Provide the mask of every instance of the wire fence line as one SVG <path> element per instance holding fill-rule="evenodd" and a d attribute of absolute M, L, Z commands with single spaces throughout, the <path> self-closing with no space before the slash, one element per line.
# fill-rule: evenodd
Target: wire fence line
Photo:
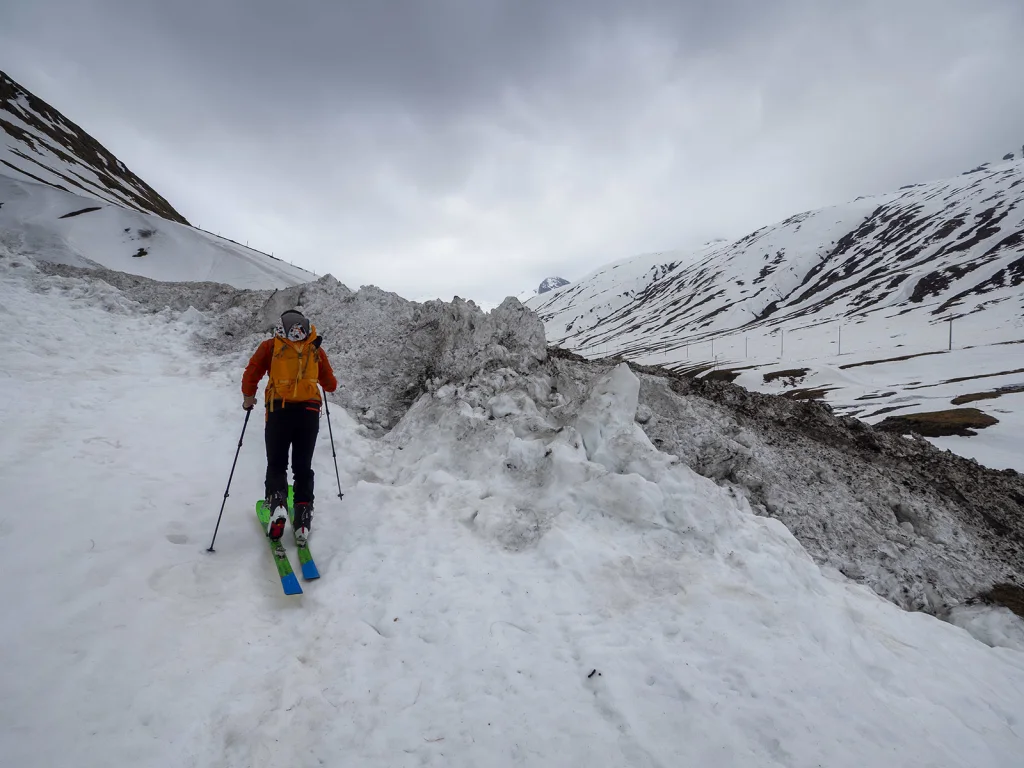
<path fill-rule="evenodd" d="M 581 345 L 577 351 L 589 357 L 619 357 L 654 364 L 661 362 L 725 365 L 732 366 L 777 361 L 811 361 L 879 353 L 901 355 L 935 351 L 949 351 L 1024 339 L 1024 317 L 1016 323 L 999 324 L 996 317 L 984 318 L 985 312 L 975 316 L 932 318 L 923 322 L 908 320 L 885 323 L 886 319 L 832 320 L 798 327 L 754 328 L 689 339 L 681 338 L 647 345 L 635 337 L 629 342 L 610 340 Z"/>

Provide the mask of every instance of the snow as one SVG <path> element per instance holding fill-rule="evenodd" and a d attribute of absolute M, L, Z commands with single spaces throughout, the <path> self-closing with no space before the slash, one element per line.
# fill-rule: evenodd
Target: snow
<path fill-rule="evenodd" d="M 34 97 L 0 71 L 0 166 L 6 175 L 18 180 L 39 182 L 95 200 L 165 216 L 173 220 L 185 222 L 162 197 L 133 174 L 94 139 L 44 102 Z"/>
<path fill-rule="evenodd" d="M 3 113 L 6 121 L 29 137 L 28 141 L 22 141 L 4 130 L 0 130 L 0 159 L 5 160 L 4 169 L 6 174 L 16 174 L 15 178 L 34 179 L 65 189 L 69 186 L 95 200 L 127 206 L 131 206 L 131 200 L 119 189 L 105 186 L 99 175 L 92 168 L 80 162 L 68 162 L 65 158 L 70 157 L 68 147 L 53 147 L 50 139 L 12 111 L 8 110 Z M 15 105 L 20 106 L 22 115 L 30 112 L 28 105 L 16 100 Z M 53 124 L 43 116 L 36 116 L 41 120 Z"/>
<path fill-rule="evenodd" d="M 741 367 L 736 383 L 755 391 L 784 394 L 798 388 L 825 388 L 824 400 L 838 412 L 857 417 L 869 423 L 877 423 L 889 416 L 920 412 L 941 411 L 958 407 L 977 408 L 999 420 L 999 424 L 978 430 L 976 435 L 927 438 L 934 444 L 996 469 L 1011 468 L 1024 473 L 1024 395 L 1011 390 L 1024 387 L 1024 324 L 1011 318 L 1001 327 L 992 327 L 995 317 L 982 312 L 957 321 L 954 347 L 948 351 L 948 324 L 945 328 L 905 323 L 898 336 L 900 347 L 884 346 L 893 334 L 878 321 L 843 329 L 843 354 L 825 351 L 822 339 L 829 336 L 836 340 L 835 324 L 786 335 L 791 352 L 784 357 L 759 355 L 743 356 L 742 338 L 723 338 L 715 341 L 720 367 Z M 776 371 L 807 369 L 795 382 L 784 378 L 765 383 L 764 376 Z M 1009 391 L 994 398 L 955 403 L 954 398 L 990 392 L 1003 388 Z M 707 359 L 708 344 L 690 351 L 695 359 Z M 864 341 L 863 347 L 849 353 L 845 350 L 851 339 Z"/>
<path fill-rule="evenodd" d="M 316 279 L 313 274 L 268 255 L 182 224 L 169 221 L 158 216 L 96 201 L 32 182 L 23 182 L 0 174 L 0 242 L 17 251 L 27 251 L 50 262 L 82 267 L 100 266 L 161 281 L 206 281 L 224 283 L 239 288 L 283 288 Z M 98 206 L 100 208 L 64 219 L 66 214 Z"/>
<path fill-rule="evenodd" d="M 985 606 L 965 605 L 955 607 L 950 614 L 949 621 L 955 625 L 965 628 L 975 637 L 993 647 L 1005 647 L 1024 652 L 1024 628 L 1019 618 L 1006 608 L 993 609 Z"/>
<path fill-rule="evenodd" d="M 243 422 L 238 381 L 253 338 L 220 355 L 205 350 L 193 337 L 197 309 L 148 311 L 104 281 L 42 274 L 29 260 L 0 257 L 0 314 L 8 339 L 0 382 L 0 477 L 9 511 L 0 524 L 9 592 L 0 636 L 1 752 L 13 766 L 467 765 L 992 766 L 1018 766 L 1024 743 L 1024 652 L 983 644 L 959 627 L 898 608 L 832 571 L 823 574 L 780 521 L 754 515 L 745 500 L 656 449 L 633 422 L 640 384 L 622 365 L 596 381 L 567 424 L 554 418 L 565 400 L 544 374 L 486 365 L 421 395 L 387 438 L 376 439 L 341 408 L 331 409 L 344 502 L 336 501 L 329 437 L 323 428 L 316 457 L 318 511 L 311 545 L 323 577 L 298 598 L 284 597 L 251 508 L 262 490 L 263 450 L 258 419 L 248 425 L 214 554 L 205 553 Z M 454 367 L 473 360 L 447 350 Z"/>
<path fill-rule="evenodd" d="M 952 398 L 1024 384 L 1024 345 L 1024 297 L 1024 160 L 994 164 L 978 172 L 794 216 L 729 243 L 711 243 L 695 251 L 647 254 L 608 264 L 557 292 L 528 298 L 527 304 L 544 319 L 549 342 L 591 358 L 617 355 L 644 365 L 658 365 L 680 371 L 717 368 L 738 372 L 740 385 L 762 392 L 824 388 L 824 399 L 839 411 L 875 423 L 890 415 L 953 408 Z M 1024 445 L 1020 442 L 1024 396 L 1012 393 L 967 404 L 1001 420 L 973 437 L 936 438 L 936 444 L 996 468 L 1024 469 Z M 763 382 L 764 374 L 807 367 L 802 380 Z M 879 364 L 877 360 L 939 352 L 944 354 Z M 952 351 L 947 320 L 953 319 Z"/>

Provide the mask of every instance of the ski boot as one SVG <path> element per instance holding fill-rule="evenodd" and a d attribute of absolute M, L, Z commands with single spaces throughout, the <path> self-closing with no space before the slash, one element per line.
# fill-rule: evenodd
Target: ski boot
<path fill-rule="evenodd" d="M 287 496 L 285 491 L 279 491 L 270 495 L 265 504 L 270 511 L 270 518 L 267 529 L 267 534 L 270 539 L 277 542 L 283 534 L 287 520 Z"/>
<path fill-rule="evenodd" d="M 294 516 L 294 533 L 296 544 L 301 547 L 306 546 L 311 530 L 311 525 L 313 513 L 313 506 L 312 502 L 300 502 L 295 505 Z"/>

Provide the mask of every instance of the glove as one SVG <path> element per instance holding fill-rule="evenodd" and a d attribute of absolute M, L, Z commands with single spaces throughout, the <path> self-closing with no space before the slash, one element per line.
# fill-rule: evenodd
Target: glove
<path fill-rule="evenodd" d="M 243 399 L 243 409 L 248 411 L 253 409 L 257 402 L 257 398 L 254 396 L 245 396 Z"/>

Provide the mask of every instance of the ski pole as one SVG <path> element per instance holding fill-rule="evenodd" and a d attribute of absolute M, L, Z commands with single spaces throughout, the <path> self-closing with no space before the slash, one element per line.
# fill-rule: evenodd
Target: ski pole
<path fill-rule="evenodd" d="M 240 436 L 236 453 L 232 466 L 217 522 L 208 552 L 215 552 L 214 548 L 214 544 L 221 520 L 228 495 L 231 482 L 246 429 L 252 409 L 247 409 L 242 431 Z"/>
<path fill-rule="evenodd" d="M 333 431 L 331 425 L 329 408 L 326 391 L 323 391 L 323 400 L 326 412 L 332 449 L 332 454 L 336 471 L 336 475 L 339 493 L 338 494 L 339 500 L 343 500 L 343 494 L 341 490 L 340 477 L 338 470 L 336 453 L 333 438 Z"/>

